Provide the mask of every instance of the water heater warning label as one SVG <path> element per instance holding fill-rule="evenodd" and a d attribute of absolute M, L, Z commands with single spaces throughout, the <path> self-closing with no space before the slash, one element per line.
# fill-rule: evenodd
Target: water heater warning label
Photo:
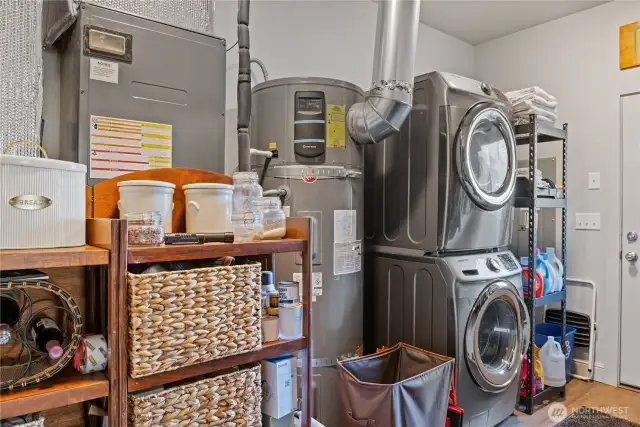
<path fill-rule="evenodd" d="M 326 109 L 327 109 L 326 120 L 326 146 L 332 148 L 345 148 L 345 105 L 341 105 L 327 104 Z"/>
<path fill-rule="evenodd" d="M 339 275 L 359 272 L 361 269 L 361 259 L 362 247 L 360 239 L 355 241 L 339 243 L 334 243 L 334 275 Z"/>
<path fill-rule="evenodd" d="M 172 166 L 172 125 L 92 115 L 90 119 L 90 178 L 110 178 L 131 172 Z"/>

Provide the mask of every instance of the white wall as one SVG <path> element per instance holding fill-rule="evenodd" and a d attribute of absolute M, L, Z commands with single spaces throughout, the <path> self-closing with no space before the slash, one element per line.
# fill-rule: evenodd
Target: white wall
<path fill-rule="evenodd" d="M 265 62 L 271 79 L 294 76 L 330 77 L 351 82 L 367 90 L 371 82 L 377 11 L 377 5 L 368 0 L 351 1 L 293 0 L 284 1 L 254 0 L 251 4 L 250 24 L 251 38 L 251 55 Z M 474 75 L 474 49 L 471 45 L 421 24 L 419 34 L 415 72 L 420 74 L 434 70 L 448 71 L 471 77 Z M 227 152 L 225 162 L 227 173 L 237 166 L 236 121 L 237 47 L 227 53 L 227 107 L 226 136 Z M 237 0 L 217 0 L 216 5 L 216 34 L 227 39 L 229 47 L 237 38 L 236 16 L 237 12 Z M 262 77 L 258 67 L 253 65 L 253 82 L 262 82 Z"/>
<path fill-rule="evenodd" d="M 597 320 L 598 332 L 596 359 L 600 368 L 596 370 L 596 379 L 611 384 L 618 384 L 619 341 L 620 263 L 619 259 L 621 206 L 620 161 L 620 95 L 640 91 L 640 68 L 619 71 L 619 26 L 638 20 L 640 16 L 640 2 L 613 2 L 477 46 L 476 51 L 476 76 L 506 91 L 538 84 L 558 98 L 560 123 L 569 122 L 568 185 L 569 208 L 568 261 L 568 276 L 593 280 L 598 288 Z M 574 230 L 576 212 L 601 212 L 601 230 L 587 232 Z M 601 172 L 601 191 L 587 190 L 588 172 Z M 589 308 L 583 300 L 581 308 Z"/>

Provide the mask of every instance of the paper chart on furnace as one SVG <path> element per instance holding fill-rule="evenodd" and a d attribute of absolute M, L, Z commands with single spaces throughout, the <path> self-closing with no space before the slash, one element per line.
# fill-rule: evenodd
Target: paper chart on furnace
<path fill-rule="evenodd" d="M 172 125 L 167 124 L 91 115 L 90 120 L 90 178 L 106 179 L 137 171 L 168 167 L 172 167 Z"/>

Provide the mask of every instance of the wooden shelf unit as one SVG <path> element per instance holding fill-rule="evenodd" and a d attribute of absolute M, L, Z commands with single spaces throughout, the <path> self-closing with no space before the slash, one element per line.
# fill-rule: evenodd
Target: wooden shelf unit
<path fill-rule="evenodd" d="M 203 375 L 216 373 L 233 367 L 256 362 L 288 353 L 302 352 L 302 427 L 310 427 L 311 358 L 310 343 L 311 321 L 311 297 L 312 293 L 311 274 L 311 220 L 307 218 L 287 218 L 287 235 L 281 240 L 230 243 L 213 243 L 196 245 L 145 247 L 136 247 L 128 246 L 120 251 L 125 259 L 121 282 L 126 283 L 126 266 L 132 264 L 217 258 L 227 256 L 245 256 L 272 255 L 278 253 L 300 252 L 302 256 L 303 290 L 303 338 L 296 340 L 284 340 L 266 343 L 258 350 L 185 367 L 140 378 L 130 378 L 127 373 L 127 341 L 128 319 L 126 310 L 119 320 L 120 366 L 124 367 L 120 372 L 120 383 L 125 389 L 122 395 L 176 382 Z M 119 307 L 127 307 L 127 296 L 125 291 L 119 295 Z"/>
<path fill-rule="evenodd" d="M 252 242 L 224 243 L 210 243 L 195 245 L 172 245 L 153 247 L 135 247 L 129 246 L 127 250 L 127 260 L 129 264 L 149 263 L 217 258 L 227 256 L 250 256 L 302 251 L 304 247 L 305 241 L 300 239 L 285 239 L 279 240 Z"/>
<path fill-rule="evenodd" d="M 110 249 L 118 246 L 120 228 L 125 225 L 125 221 L 106 219 L 93 219 L 87 218 L 87 245 L 66 248 L 10 250 L 0 250 L 0 270 L 42 269 L 48 274 L 51 282 L 58 285 L 73 296 L 81 308 L 85 333 L 103 333 L 109 342 L 110 356 L 107 371 L 83 375 L 73 370 L 70 365 L 49 379 L 26 387 L 0 391 L 0 418 L 8 418 L 72 405 L 104 397 L 109 397 L 108 414 L 111 419 L 116 419 L 121 409 L 118 394 L 117 374 L 120 368 L 113 355 L 119 351 L 117 336 L 118 307 L 116 303 L 118 291 L 117 276 L 117 258 Z M 54 425 L 58 420 L 54 418 L 46 421 Z"/>
<path fill-rule="evenodd" d="M 29 413 L 38 412 L 104 397 L 109 396 L 109 381 L 103 372 L 99 372 L 83 375 L 71 369 L 66 369 L 47 381 L 24 388 L 16 389 L 12 391 L 4 391 L 0 393 L 0 419 L 9 418 L 23 415 Z"/>
<path fill-rule="evenodd" d="M 85 245 L 85 246 L 65 248 L 45 249 L 5 250 L 0 250 L 0 270 L 42 269 L 43 268 L 58 268 L 80 266 L 101 265 L 105 265 L 109 263 L 109 251 L 95 246 Z"/>
<path fill-rule="evenodd" d="M 284 354 L 296 352 L 307 348 L 307 341 L 305 337 L 297 340 L 283 340 L 266 343 L 259 350 L 231 356 L 224 358 L 185 367 L 140 378 L 128 378 L 128 392 L 135 392 L 154 387 L 203 375 L 212 374 L 228 369 L 232 367 L 257 362 Z"/>
<path fill-rule="evenodd" d="M 260 242 L 242 242 L 230 244 L 216 243 L 200 245 L 148 247 L 128 247 L 126 221 L 115 218 L 117 211 L 117 182 L 127 179 L 151 179 L 173 182 L 176 186 L 173 222 L 175 232 L 184 231 L 184 196 L 181 185 L 197 182 L 216 182 L 229 183 L 231 178 L 223 175 L 190 169 L 166 169 L 131 173 L 87 188 L 87 214 L 98 218 L 87 218 L 87 245 L 82 247 L 32 250 L 0 250 L 0 270 L 37 268 L 42 269 L 55 269 L 61 272 L 53 277 L 66 277 L 68 268 L 86 267 L 84 279 L 80 279 L 92 308 L 82 315 L 87 319 L 88 332 L 95 332 L 93 324 L 102 317 L 98 323 L 109 344 L 109 362 L 107 371 L 82 375 L 68 368 L 47 381 L 21 389 L 0 392 L 0 415 L 5 418 L 71 405 L 99 398 L 108 397 L 109 426 L 123 427 L 127 425 L 127 393 L 199 376 L 289 353 L 298 352 L 302 362 L 302 427 L 310 427 L 311 355 L 310 349 L 312 324 L 311 301 L 312 294 L 311 271 L 311 218 L 288 218 L 286 239 Z M 130 264 L 206 259 L 227 256 L 267 256 L 287 252 L 300 252 L 302 261 L 303 319 L 303 338 L 265 343 L 259 350 L 186 367 L 137 379 L 129 378 L 127 370 L 127 330 L 128 320 L 127 297 L 127 269 Z"/>

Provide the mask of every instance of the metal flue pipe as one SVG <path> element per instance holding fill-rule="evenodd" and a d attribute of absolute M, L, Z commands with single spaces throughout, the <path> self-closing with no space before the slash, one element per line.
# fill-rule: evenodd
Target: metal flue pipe
<path fill-rule="evenodd" d="M 237 119 L 238 153 L 239 171 L 251 171 L 250 140 L 249 129 L 251 113 L 251 99 L 252 95 L 251 82 L 251 62 L 250 51 L 249 20 L 250 0 L 238 0 L 238 13 L 237 17 L 238 33 L 238 47 L 239 61 L 237 95 Z"/>
<path fill-rule="evenodd" d="M 416 0 L 382 0 L 378 6 L 378 17 L 374 58 L 373 81 L 369 94 L 364 102 L 355 104 L 349 109 L 347 119 L 349 132 L 352 138 L 359 143 L 378 143 L 399 130 L 412 109 L 415 56 L 418 37 L 420 2 Z"/>

